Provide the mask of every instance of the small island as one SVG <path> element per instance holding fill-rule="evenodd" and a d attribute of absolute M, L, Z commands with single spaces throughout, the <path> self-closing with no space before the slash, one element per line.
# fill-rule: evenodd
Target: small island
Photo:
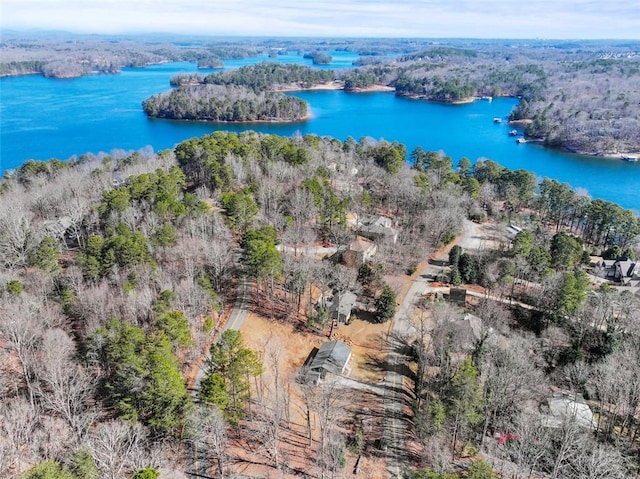
<path fill-rule="evenodd" d="M 319 51 L 312 51 L 314 52 L 305 53 L 302 58 L 308 59 L 312 59 L 313 65 L 327 65 L 332 63 L 332 57 L 327 53 Z"/>
<path fill-rule="evenodd" d="M 305 119 L 308 111 L 306 101 L 277 92 L 261 92 L 257 93 L 245 87 L 238 86 L 207 85 L 190 85 L 156 95 L 144 101 L 142 105 L 144 111 L 149 117 L 179 120 L 225 122 L 293 122 Z"/>
<path fill-rule="evenodd" d="M 207 56 L 199 59 L 197 63 L 197 69 L 219 69 L 224 68 L 224 64 L 222 59 L 214 55 L 210 55 L 212 56 Z"/>
<path fill-rule="evenodd" d="M 142 103 L 143 109 L 149 117 L 179 120 L 226 122 L 280 122 L 285 123 L 305 120 L 308 116 L 308 106 L 302 99 L 285 95 L 282 91 L 310 89 L 322 85 L 333 85 L 334 75 L 333 71 L 324 71 L 296 65 L 283 65 L 275 63 L 261 63 L 231 71 L 215 73 L 205 76 L 197 74 L 178 74 L 171 79 L 170 84 L 179 88 L 150 97 Z"/>

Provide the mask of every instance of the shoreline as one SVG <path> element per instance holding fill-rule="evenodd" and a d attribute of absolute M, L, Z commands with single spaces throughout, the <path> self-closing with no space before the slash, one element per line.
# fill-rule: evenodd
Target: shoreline
<path fill-rule="evenodd" d="M 640 161 L 640 151 L 622 152 L 612 153 L 590 152 L 583 151 L 564 146 L 560 148 L 567 152 L 586 157 L 602 159 L 607 160 L 615 160 L 628 162 L 632 163 Z M 627 159 L 629 157 L 635 157 L 635 160 L 631 160 Z"/>
<path fill-rule="evenodd" d="M 342 90 L 344 86 L 343 82 L 337 81 L 331 81 L 327 82 L 318 84 L 307 87 L 303 87 L 299 85 L 293 84 L 286 85 L 282 85 L 269 91 L 276 92 L 293 92 L 300 91 L 329 90 Z"/>
<path fill-rule="evenodd" d="M 528 143 L 533 143 L 549 149 L 559 151 L 564 153 L 568 153 L 587 158 L 591 158 L 603 160 L 612 160 L 623 161 L 633 163 L 640 161 L 640 151 L 620 152 L 613 153 L 593 152 L 580 150 L 563 145 L 557 146 L 549 146 L 544 144 L 545 139 L 535 138 L 528 139 L 526 138 L 521 143 L 525 144 Z M 637 160 L 628 160 L 627 157 L 635 157 Z"/>
<path fill-rule="evenodd" d="M 620 160 L 630 162 L 635 162 L 640 160 L 640 151 L 616 152 L 601 152 L 587 151 L 574 148 L 567 145 L 549 146 L 544 144 L 545 140 L 544 138 L 528 138 L 524 137 L 524 141 L 520 143 L 534 143 L 550 149 L 573 154 L 584 157 L 608 160 Z M 525 127 L 533 123 L 532 119 L 523 118 L 525 119 L 513 120 L 507 122 L 510 126 Z M 627 157 L 634 157 L 639 160 L 628 160 Z"/>
<path fill-rule="evenodd" d="M 519 119 L 517 120 L 510 120 L 507 122 L 509 125 L 516 126 L 525 127 L 533 123 L 533 120 L 529 119 Z"/>
<path fill-rule="evenodd" d="M 381 92 L 379 93 L 388 92 L 395 92 L 395 88 L 390 86 L 379 84 L 375 84 L 368 87 L 357 88 L 349 89 L 342 89 L 347 93 L 360 93 Z"/>
<path fill-rule="evenodd" d="M 309 112 L 299 119 L 291 120 L 241 120 L 243 121 L 227 120 L 191 119 L 180 119 L 149 116 L 147 114 L 147 118 L 152 120 L 173 121 L 177 122 L 194 123 L 230 124 L 286 124 L 303 123 L 313 118 L 313 114 Z"/>
<path fill-rule="evenodd" d="M 394 92 L 395 88 L 390 86 L 379 84 L 375 84 L 368 87 L 349 89 L 345 89 L 343 81 L 337 80 L 318 84 L 307 87 L 302 87 L 298 85 L 289 85 L 281 86 L 269 91 L 278 92 L 314 91 L 343 91 L 347 93 L 357 93 L 380 92 Z"/>
<path fill-rule="evenodd" d="M 473 103 L 481 100 L 481 97 L 469 97 L 458 100 L 453 100 L 449 101 L 445 100 L 440 100 L 432 98 L 427 95 L 406 95 L 400 94 L 399 97 L 404 98 L 415 100 L 420 100 L 447 105 L 464 105 Z"/>

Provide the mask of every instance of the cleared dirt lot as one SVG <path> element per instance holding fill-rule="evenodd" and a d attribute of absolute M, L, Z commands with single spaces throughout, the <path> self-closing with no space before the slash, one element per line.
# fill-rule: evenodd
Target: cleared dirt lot
<path fill-rule="evenodd" d="M 386 337 L 390 324 L 375 324 L 356 318 L 348 325 L 341 325 L 335 330 L 332 338 L 346 342 L 352 347 L 352 353 L 350 377 L 357 381 L 340 382 L 343 410 L 341 421 L 349 426 L 366 424 L 368 441 L 360 463 L 358 477 L 375 479 L 386 477 L 385 459 L 373 444 L 382 427 L 383 402 L 375 385 L 385 375 L 382 371 L 386 357 Z M 305 405 L 298 385 L 292 381 L 289 391 L 291 402 L 289 427 L 285 428 L 280 446 L 282 457 L 286 457 L 290 470 L 284 474 L 273 466 L 273 461 L 266 450 L 256 445 L 255 436 L 255 425 L 250 421 L 243 421 L 239 431 L 233 434 L 232 445 L 229 449 L 234 471 L 247 476 L 256 477 L 293 478 L 302 475 L 316 476 L 318 471 L 315 459 L 317 454 L 319 429 L 317 417 L 312 419 L 314 442 L 309 446 L 306 431 Z M 266 371 L 255 387 L 262 387 L 266 390 L 273 386 L 274 379 L 272 358 L 274 354 L 278 356 L 280 367 L 280 377 L 292 380 L 314 347 L 318 348 L 330 338 L 307 330 L 299 323 L 275 322 L 251 312 L 240 329 L 246 345 L 260 354 Z M 356 459 L 352 452 L 347 451 L 345 467 L 340 470 L 338 477 L 352 477 Z M 346 428 L 343 432 L 347 440 L 351 432 Z M 369 388 L 363 383 L 371 383 L 373 387 Z"/>

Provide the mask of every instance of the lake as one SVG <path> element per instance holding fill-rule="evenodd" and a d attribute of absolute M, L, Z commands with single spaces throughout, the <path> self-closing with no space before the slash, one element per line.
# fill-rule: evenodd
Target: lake
<path fill-rule="evenodd" d="M 405 143 L 409 152 L 419 144 L 426 150 L 441 150 L 453 158 L 455 165 L 463 155 L 473 162 L 480 158 L 489 158 L 511 169 L 525 169 L 587 190 L 592 197 L 613 201 L 626 208 L 639 209 L 640 164 L 581 156 L 548 149 L 532 143 L 518 144 L 508 134 L 510 127 L 505 123 L 493 123 L 493 117 L 506 117 L 518 101 L 512 98 L 502 98 L 463 105 L 449 105 L 399 98 L 390 93 L 347 93 L 340 91 L 309 91 L 292 93 L 309 102 L 313 117 L 306 122 L 291 124 L 229 124 L 195 123 L 147 119 L 141 108 L 141 102 L 149 96 L 169 89 L 169 78 L 178 72 L 193 72 L 197 70 L 193 63 L 177 62 L 136 69 L 124 69 L 120 75 L 97 75 L 71 79 L 47 79 L 38 75 L 0 79 L 0 172 L 17 167 L 28 159 L 66 159 L 74 155 L 139 149 L 149 145 L 156 151 L 172 147 L 185 139 L 219 130 L 240 131 L 249 129 L 283 135 L 308 133 L 345 139 L 350 136 L 356 139 L 366 136 Z M 332 52 L 333 64 L 322 68 L 348 68 L 357 55 L 351 52 Z M 292 52 L 278 57 L 279 62 L 311 65 L 311 61 Z M 227 69 L 270 59 L 263 57 L 224 61 Z"/>

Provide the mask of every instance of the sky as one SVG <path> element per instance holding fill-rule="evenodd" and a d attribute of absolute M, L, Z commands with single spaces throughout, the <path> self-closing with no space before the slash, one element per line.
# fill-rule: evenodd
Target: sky
<path fill-rule="evenodd" d="M 502 38 L 603 39 L 640 39 L 640 0 L 533 0 L 519 1 L 497 0 L 221 0 L 0 0 L 0 28 L 5 29 L 63 30 L 78 33 L 136 33 L 161 32 L 206 35 L 344 37 Z"/>

